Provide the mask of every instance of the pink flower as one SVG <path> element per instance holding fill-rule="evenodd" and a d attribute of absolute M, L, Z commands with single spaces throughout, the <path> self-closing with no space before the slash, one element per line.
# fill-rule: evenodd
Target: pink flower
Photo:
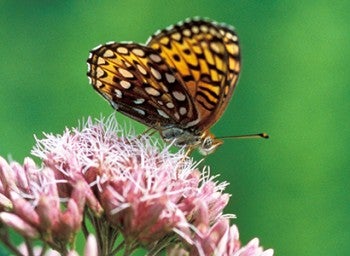
<path fill-rule="evenodd" d="M 47 166 L 54 170 L 56 178 L 69 181 L 61 186 L 59 190 L 63 195 L 71 190 L 77 179 L 90 185 L 92 197 L 96 196 L 106 215 L 108 223 L 97 218 L 93 222 L 115 227 L 115 232 L 120 232 L 124 235 L 126 246 L 130 249 L 141 245 L 152 250 L 158 250 L 159 241 L 165 238 L 170 241 L 176 241 L 190 239 L 192 222 L 203 221 L 199 209 L 205 205 L 208 209 L 209 214 L 205 216 L 207 224 L 211 223 L 221 216 L 224 207 L 228 201 L 229 195 L 221 193 L 227 183 L 218 184 L 210 178 L 208 173 L 201 175 L 192 159 L 185 157 L 183 149 L 176 153 L 169 153 L 169 146 L 161 146 L 157 140 L 153 140 L 147 136 L 137 136 L 132 133 L 125 134 L 112 116 L 111 117 L 106 120 L 100 120 L 95 123 L 89 118 L 81 130 L 75 129 L 65 131 L 63 135 L 55 136 L 46 134 L 46 138 L 40 140 L 32 152 L 42 159 Z M 167 242 L 162 245 L 167 246 Z"/>
<path fill-rule="evenodd" d="M 7 163 L 4 159 L 0 157 L 0 190 L 3 200 L 3 208 L 0 214 L 0 220 L 9 227 L 13 228 L 25 237 L 30 238 L 41 237 L 53 247 L 61 247 L 63 244 L 71 242 L 77 232 L 80 228 L 83 216 L 83 211 L 78 206 L 78 202 L 71 198 L 67 198 L 66 203 L 62 204 L 57 189 L 57 181 L 54 176 L 53 170 L 49 168 L 38 168 L 31 158 L 26 158 L 22 166 L 15 162 Z M 66 207 L 62 208 L 63 204 Z"/>
<path fill-rule="evenodd" d="M 166 249 L 172 255 L 189 252 L 193 255 L 272 255 L 271 251 L 263 251 L 255 239 L 245 247 L 241 247 L 236 226 L 229 227 L 228 218 L 235 215 L 223 215 L 223 211 L 228 202 L 230 195 L 223 192 L 228 183 L 217 183 L 214 177 L 210 177 L 209 171 L 200 172 L 197 168 L 198 164 L 184 154 L 184 149 L 172 154 L 169 149 L 171 145 L 166 146 L 146 135 L 137 136 L 132 132 L 127 132 L 118 125 L 115 118 L 111 117 L 93 122 L 90 118 L 79 128 L 67 129 L 60 135 L 45 134 L 43 139 L 38 139 L 32 153 L 43 161 L 42 167 L 38 168 L 29 157 L 22 166 L 14 162 L 8 163 L 0 157 L 0 221 L 16 230 L 24 236 L 31 239 L 39 237 L 57 251 L 64 254 L 75 255 L 73 242 L 76 234 L 84 222 L 91 221 L 90 230 L 84 225 L 84 234 L 95 233 L 97 238 L 88 240 L 86 249 L 100 255 L 115 254 L 122 249 L 126 255 L 141 246 L 148 249 L 150 255 L 155 255 Z M 124 240 L 120 245 L 115 244 L 119 234 L 123 235 Z"/>
<path fill-rule="evenodd" d="M 195 197 L 199 195 L 198 188 L 200 174 L 194 167 L 194 163 L 184 155 L 183 151 L 176 153 L 169 153 L 169 146 L 159 150 L 159 142 L 146 136 L 139 137 L 133 134 L 124 135 L 112 116 L 105 121 L 97 121 L 96 125 L 90 118 L 80 131 L 78 129 L 66 130 L 64 134 L 59 136 L 48 135 L 43 139 L 38 141 L 33 153 L 42 159 L 46 165 L 55 171 L 55 177 L 67 181 L 59 187 L 60 195 L 64 195 L 72 189 L 77 182 L 89 184 L 91 192 L 87 193 L 92 199 L 98 198 L 99 203 L 94 202 L 92 205 L 101 205 L 106 213 L 107 222 L 97 217 L 93 222 L 115 227 L 115 232 L 120 232 L 124 235 L 125 241 L 132 241 L 132 247 L 141 245 L 152 249 L 158 241 L 168 236 L 170 240 L 179 239 L 174 230 L 181 230 L 184 234 L 190 232 L 188 221 L 192 216 L 197 204 L 189 202 L 194 200 L 199 201 Z"/>
<path fill-rule="evenodd" d="M 195 228 L 195 234 L 192 238 L 192 245 L 188 247 L 188 251 L 190 255 L 195 255 L 204 256 L 208 255 L 225 256 L 273 256 L 273 250 L 269 249 L 264 251 L 262 247 L 259 246 L 259 240 L 256 238 L 252 240 L 245 246 L 241 247 L 241 243 L 239 239 L 239 235 L 237 227 L 234 225 L 230 227 L 229 224 L 229 220 L 223 217 L 219 219 L 218 218 L 217 222 L 210 226 L 206 226 L 202 223 L 196 230 Z M 176 247 L 175 250 L 179 250 Z"/>

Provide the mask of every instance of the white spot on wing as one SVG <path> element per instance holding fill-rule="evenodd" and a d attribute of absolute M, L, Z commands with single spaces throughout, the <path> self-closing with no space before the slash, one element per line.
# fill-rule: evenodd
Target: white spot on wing
<path fill-rule="evenodd" d="M 160 94 L 160 92 L 154 88 L 152 87 L 145 87 L 145 90 L 147 94 L 154 96 L 159 96 Z"/>
<path fill-rule="evenodd" d="M 120 85 L 125 89 L 129 89 L 131 87 L 131 83 L 127 81 L 123 80 L 121 82 L 120 80 Z"/>
<path fill-rule="evenodd" d="M 169 117 L 165 112 L 159 109 L 157 109 L 157 111 L 159 114 L 161 116 L 168 119 Z"/>
<path fill-rule="evenodd" d="M 181 37 L 181 34 L 177 32 L 171 35 L 171 36 L 174 40 L 179 41 L 180 41 Z"/>
<path fill-rule="evenodd" d="M 220 49 L 217 43 L 213 42 L 211 42 L 210 45 L 211 51 L 212 49 L 215 53 L 219 54 L 217 53 L 220 53 Z"/>
<path fill-rule="evenodd" d="M 137 99 L 133 101 L 135 105 L 136 104 L 138 105 L 144 103 L 145 101 L 146 100 L 142 98 L 138 98 L 140 99 Z"/>
<path fill-rule="evenodd" d="M 104 76 L 105 72 L 99 67 L 97 67 L 96 70 L 96 77 L 99 78 L 103 76 Z"/>
<path fill-rule="evenodd" d="M 134 76 L 131 72 L 127 70 L 122 68 L 118 68 L 119 73 L 124 77 L 127 78 L 133 78 Z"/>
<path fill-rule="evenodd" d="M 159 55 L 155 54 L 150 54 L 149 57 L 151 60 L 157 63 L 161 62 L 162 59 Z"/>
<path fill-rule="evenodd" d="M 184 107 L 180 107 L 179 111 L 180 115 L 185 115 L 187 112 L 186 108 Z"/>
<path fill-rule="evenodd" d="M 147 72 L 141 65 L 137 64 L 137 67 L 141 74 L 146 75 L 147 75 Z"/>
<path fill-rule="evenodd" d="M 136 55 L 140 57 L 142 57 L 146 54 L 145 53 L 142 49 L 136 48 L 131 51 Z"/>
<path fill-rule="evenodd" d="M 184 31 L 183 29 L 183 34 L 188 37 L 192 36 L 191 35 L 191 31 L 189 29 L 185 29 Z"/>
<path fill-rule="evenodd" d="M 202 32 L 207 33 L 208 31 L 208 27 L 205 25 L 201 25 L 200 28 Z"/>
<path fill-rule="evenodd" d="M 166 73 L 165 75 L 168 82 L 171 83 L 175 82 L 175 78 L 172 74 Z"/>
<path fill-rule="evenodd" d="M 110 57 L 114 57 L 115 55 L 113 51 L 109 49 L 108 49 L 103 53 L 103 57 L 110 58 Z"/>
<path fill-rule="evenodd" d="M 161 75 L 159 71 L 155 70 L 152 66 L 151 69 L 150 69 L 153 76 L 158 80 L 162 79 L 161 78 Z"/>
<path fill-rule="evenodd" d="M 186 95 L 181 92 L 177 91 L 173 91 L 172 94 L 176 100 L 177 99 L 179 101 L 184 101 L 186 99 Z"/>
<path fill-rule="evenodd" d="M 193 26 L 192 28 L 192 32 L 196 34 L 199 32 L 199 28 L 197 26 Z"/>
<path fill-rule="evenodd" d="M 102 58 L 99 57 L 97 61 L 98 66 L 99 65 L 103 65 L 106 64 L 106 61 Z"/>
<path fill-rule="evenodd" d="M 168 102 L 167 104 L 166 102 L 166 107 L 170 109 L 174 108 L 175 106 L 172 102 Z"/>
<path fill-rule="evenodd" d="M 187 128 L 190 127 L 194 126 L 198 124 L 200 120 L 198 117 L 197 119 L 187 123 L 185 127 Z"/>
<path fill-rule="evenodd" d="M 103 86 L 103 84 L 100 80 L 96 80 L 95 86 L 99 88 Z"/>
<path fill-rule="evenodd" d="M 128 54 L 129 52 L 127 48 L 123 47 L 119 47 L 115 50 L 119 53 L 122 54 Z"/>
<path fill-rule="evenodd" d="M 118 89 L 114 89 L 115 94 L 117 98 L 122 98 L 122 91 Z"/>
<path fill-rule="evenodd" d="M 209 30 L 212 35 L 216 36 L 218 34 L 216 30 L 212 27 L 211 26 L 210 30 Z"/>
<path fill-rule="evenodd" d="M 238 37 L 236 35 L 229 33 L 228 32 L 225 36 L 235 42 L 237 42 L 238 41 Z"/>
<path fill-rule="evenodd" d="M 139 113 L 139 114 L 144 116 L 146 113 L 144 110 L 137 108 L 133 107 L 132 109 L 136 112 Z"/>

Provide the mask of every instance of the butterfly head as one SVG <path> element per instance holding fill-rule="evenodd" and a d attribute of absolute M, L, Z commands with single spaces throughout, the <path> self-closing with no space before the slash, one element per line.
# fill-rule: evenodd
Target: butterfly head
<path fill-rule="evenodd" d="M 192 152 L 192 149 L 198 148 L 198 151 L 203 155 L 208 155 L 214 152 L 223 142 L 223 141 L 217 138 L 211 133 L 207 131 L 200 133 L 195 132 L 190 130 L 178 128 L 179 127 L 170 127 L 159 131 L 163 139 L 168 142 L 173 142 L 174 146 L 180 147 L 187 146 Z"/>
<path fill-rule="evenodd" d="M 205 156 L 210 154 L 214 152 L 219 146 L 223 144 L 223 141 L 219 139 L 216 138 L 213 134 L 209 132 L 204 132 L 206 133 L 203 133 L 201 138 L 200 143 L 198 146 L 198 150 L 201 154 Z"/>

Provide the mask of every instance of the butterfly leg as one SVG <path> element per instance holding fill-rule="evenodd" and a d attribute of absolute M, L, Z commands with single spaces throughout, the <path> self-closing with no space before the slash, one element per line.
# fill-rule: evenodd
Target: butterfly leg
<path fill-rule="evenodd" d="M 151 136 L 155 134 L 157 131 L 157 130 L 152 127 L 150 127 L 148 128 L 139 135 L 138 134 L 138 138 L 139 140 L 142 136 L 147 135 Z"/>
<path fill-rule="evenodd" d="M 189 146 L 186 148 L 185 157 L 189 157 L 192 152 L 194 151 L 194 147 L 190 146 Z"/>

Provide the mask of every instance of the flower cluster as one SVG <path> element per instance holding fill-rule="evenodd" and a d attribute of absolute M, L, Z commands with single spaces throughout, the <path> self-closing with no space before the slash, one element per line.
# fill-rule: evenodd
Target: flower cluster
<path fill-rule="evenodd" d="M 259 245 L 258 239 L 254 239 L 245 246 L 241 246 L 236 225 L 230 226 L 229 220 L 234 215 L 223 215 L 223 210 L 229 199 L 229 195 L 222 192 L 228 184 L 215 182 L 215 177 L 210 177 L 209 171 L 204 170 L 200 172 L 196 163 L 185 155 L 183 149 L 176 153 L 170 153 L 169 146 L 163 146 L 160 142 L 145 135 L 137 136 L 120 127 L 113 116 L 109 118 L 93 121 L 89 118 L 80 128 L 66 129 L 62 135 L 45 134 L 43 139 L 38 140 L 31 153 L 42 161 L 42 166 L 38 167 L 31 158 L 26 158 L 23 165 L 0 158 L 0 221 L 4 224 L 0 229 L 0 240 L 19 255 L 28 255 L 29 250 L 35 251 L 30 242 L 39 239 L 44 242 L 42 250 L 49 247 L 64 255 L 76 255 L 74 243 L 78 231 L 82 230 L 88 240 L 86 245 L 87 255 L 104 255 L 115 254 L 122 250 L 125 255 L 130 255 L 135 249 L 142 247 L 148 250 L 148 255 L 156 255 L 165 250 L 170 255 L 273 255 L 273 250 L 263 250 Z M 26 239 L 26 248 L 17 248 L 12 245 L 6 232 L 7 228 L 13 228 Z M 121 243 L 119 238 L 120 234 L 124 237 Z"/>

